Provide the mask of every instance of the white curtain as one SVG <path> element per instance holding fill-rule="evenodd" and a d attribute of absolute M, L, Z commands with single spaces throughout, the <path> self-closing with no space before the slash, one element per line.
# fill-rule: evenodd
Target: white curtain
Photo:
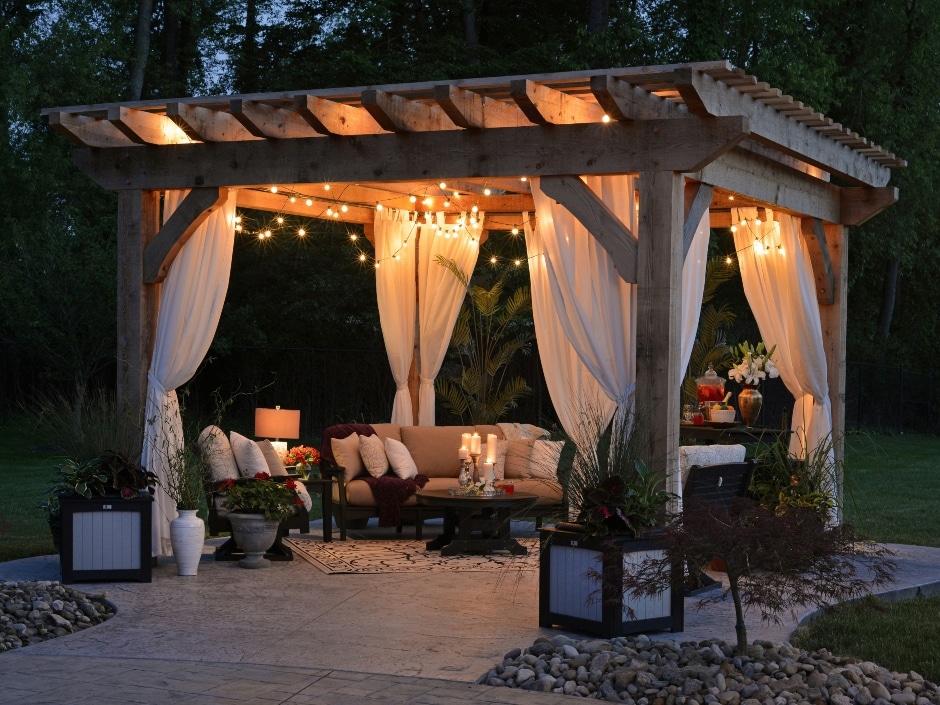
<path fill-rule="evenodd" d="M 800 457 L 812 452 L 831 435 L 832 427 L 826 359 L 814 278 L 810 257 L 800 233 L 800 220 L 792 216 L 780 215 L 778 223 L 773 220 L 769 211 L 760 225 L 756 224 L 757 208 L 732 209 L 732 222 L 737 224 L 735 241 L 745 293 L 766 346 L 778 345 L 773 359 L 787 388 L 795 396 L 790 452 Z"/>
<path fill-rule="evenodd" d="M 696 336 L 701 310 L 705 279 L 710 233 L 710 217 L 707 208 L 698 225 L 689 250 L 684 260 L 682 272 L 682 308 L 680 374 L 679 381 L 680 387 L 688 366 Z"/>
<path fill-rule="evenodd" d="M 556 413 L 562 426 L 575 443 L 580 446 L 587 440 L 579 437 L 584 428 L 583 415 L 588 414 L 599 414 L 608 419 L 616 412 L 616 402 L 605 394 L 597 380 L 583 363 L 565 333 L 554 305 L 540 229 L 533 226 L 528 213 L 523 213 L 527 251 L 534 324 L 544 379 Z"/>
<path fill-rule="evenodd" d="M 455 228 L 445 223 L 445 213 L 439 212 L 434 217 L 434 222 L 427 222 L 419 227 L 418 268 L 419 362 L 419 426 L 435 426 L 435 396 L 434 383 L 449 345 L 457 316 L 466 293 L 465 288 L 452 271 L 437 262 L 438 255 L 451 261 L 470 279 L 479 253 L 479 234 L 482 230 L 484 213 L 477 214 L 475 224 Z"/>
<path fill-rule="evenodd" d="M 175 389 L 189 380 L 202 362 L 215 334 L 228 287 L 234 240 L 235 191 L 230 189 L 227 201 L 211 214 L 189 239 L 173 261 L 162 287 L 154 349 L 148 377 L 142 464 L 163 482 L 167 465 L 183 449 L 183 434 L 178 401 Z M 152 555 L 170 555 L 169 523 L 176 515 L 175 505 L 162 489 L 157 490 L 153 522 Z M 164 223 L 189 192 L 185 191 L 167 191 L 164 202 Z"/>
<path fill-rule="evenodd" d="M 531 183 L 543 253 L 545 274 L 559 323 L 584 366 L 597 381 L 606 396 L 613 401 L 613 409 L 628 410 L 636 382 L 636 285 L 626 283 L 616 271 L 606 250 L 566 208 L 544 194 L 539 187 L 539 179 L 535 178 Z M 586 183 L 635 236 L 637 217 L 634 195 L 634 177 L 625 175 L 586 178 Z"/>
<path fill-rule="evenodd" d="M 414 422 L 412 401 L 408 387 L 408 379 L 414 355 L 415 335 L 415 301 L 416 295 L 415 268 L 417 225 L 408 212 L 394 209 L 384 209 L 375 213 L 375 245 L 376 259 L 379 265 L 376 269 L 376 289 L 380 321 L 391 370 L 397 389 L 393 404 L 391 423 L 411 426 Z"/>

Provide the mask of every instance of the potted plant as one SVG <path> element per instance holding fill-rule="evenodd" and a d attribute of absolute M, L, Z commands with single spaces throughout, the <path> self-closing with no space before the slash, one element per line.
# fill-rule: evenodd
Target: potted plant
<path fill-rule="evenodd" d="M 284 458 L 284 463 L 287 468 L 293 467 L 303 481 L 313 476 L 313 465 L 319 465 L 320 461 L 320 455 L 318 450 L 312 447 L 306 446 L 298 446 L 290 449 Z"/>
<path fill-rule="evenodd" d="M 226 494 L 222 505 L 230 511 L 229 517 L 232 527 L 233 538 L 246 555 L 238 563 L 246 568 L 266 568 L 270 563 L 263 555 L 275 543 L 280 522 L 290 516 L 303 501 L 296 491 L 296 481 L 289 477 L 282 482 L 275 482 L 267 472 L 260 472 L 252 478 L 241 481 L 227 480 L 220 484 L 219 490 Z"/>
<path fill-rule="evenodd" d="M 67 459 L 58 465 L 41 504 L 59 551 L 63 582 L 82 580 L 133 579 L 149 582 L 151 563 L 149 559 L 151 534 L 152 492 L 156 482 L 155 476 L 121 453 L 107 451 L 97 457 L 82 461 Z M 94 555 L 108 556 L 104 562 L 93 560 Z"/>
<path fill-rule="evenodd" d="M 183 447 L 167 465 L 163 485 L 164 492 L 175 502 L 178 516 L 170 522 L 170 535 L 171 545 L 179 576 L 192 576 L 197 574 L 205 540 L 205 521 L 196 514 L 205 502 L 206 482 L 208 475 L 208 467 L 203 458 L 188 447 Z"/>
<path fill-rule="evenodd" d="M 622 591 L 623 575 L 648 556 L 662 555 L 661 530 L 670 519 L 669 506 L 674 496 L 663 489 L 665 474 L 649 469 L 640 456 L 643 445 L 642 424 L 635 414 L 621 414 L 609 423 L 594 409 L 589 409 L 581 418 L 573 466 L 564 480 L 572 522 L 563 522 L 541 531 L 540 592 L 540 626 L 554 626 L 609 638 L 625 634 L 664 630 L 681 631 L 683 624 L 682 590 L 669 587 L 658 594 L 636 598 Z M 681 581 L 681 568 L 677 568 L 677 579 Z"/>

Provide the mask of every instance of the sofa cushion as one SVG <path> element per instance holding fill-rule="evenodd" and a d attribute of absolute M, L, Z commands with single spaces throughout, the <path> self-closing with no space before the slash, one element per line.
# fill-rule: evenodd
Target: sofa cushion
<path fill-rule="evenodd" d="M 202 430 L 197 440 L 197 444 L 209 466 L 211 479 L 218 482 L 230 479 L 238 479 L 240 475 L 230 441 L 226 434 L 217 426 L 211 425 Z"/>
<path fill-rule="evenodd" d="M 344 468 L 344 481 L 348 482 L 362 474 L 365 469 L 359 450 L 359 435 L 353 432 L 351 435 L 341 439 L 337 438 L 331 438 L 331 450 L 336 462 L 336 465 Z"/>
<path fill-rule="evenodd" d="M 394 438 L 389 437 L 385 439 L 385 451 L 393 473 L 403 479 L 409 479 L 413 478 L 418 474 L 416 465 L 406 446 L 402 443 Z"/>
<path fill-rule="evenodd" d="M 509 441 L 506 455 L 505 466 L 505 479 L 510 479 L 525 478 L 529 476 L 529 467 L 532 450 L 535 439 L 521 439 Z"/>
<path fill-rule="evenodd" d="M 359 435 L 359 451 L 364 465 L 368 473 L 372 476 L 377 478 L 387 474 L 389 467 L 389 463 L 385 451 L 383 442 L 377 435 L 365 436 Z"/>
<path fill-rule="evenodd" d="M 505 437 L 502 427 L 495 424 L 490 425 L 484 424 L 479 424 L 474 426 L 475 432 L 479 434 L 484 441 L 490 433 L 497 436 L 497 439 L 504 439 Z"/>
<path fill-rule="evenodd" d="M 268 468 L 269 474 L 273 477 L 288 475 L 287 469 L 270 440 L 265 439 L 257 442 L 257 444 L 265 458 Z"/>
<path fill-rule="evenodd" d="M 564 441 L 553 441 L 537 439 L 533 444 L 529 464 L 528 476 L 534 478 L 557 479 L 557 474 L 561 453 L 564 446 Z"/>
<path fill-rule="evenodd" d="M 401 440 L 413 458 L 418 472 L 429 477 L 457 477 L 459 470 L 458 452 L 461 445 L 461 434 L 474 432 L 474 426 L 401 426 Z"/>
<path fill-rule="evenodd" d="M 269 473 L 268 465 L 263 453 L 256 442 L 233 431 L 230 434 L 231 444 L 240 473 L 244 477 L 253 477 L 258 473 Z"/>
<path fill-rule="evenodd" d="M 371 425 L 376 435 L 384 442 L 386 438 L 392 438 L 400 442 L 401 440 L 401 427 L 399 424 L 389 423 L 380 423 Z"/>
<path fill-rule="evenodd" d="M 332 447 L 332 438 L 343 439 L 348 437 L 354 433 L 362 435 L 372 435 L 374 431 L 373 427 L 368 424 L 356 424 L 348 423 L 346 424 L 337 424 L 324 429 L 321 439 L 321 461 L 329 465 L 339 465 L 333 454 Z"/>

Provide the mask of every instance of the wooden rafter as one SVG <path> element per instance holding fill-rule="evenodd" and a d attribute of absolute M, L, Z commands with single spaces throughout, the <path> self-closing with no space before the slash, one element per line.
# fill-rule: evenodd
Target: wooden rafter
<path fill-rule="evenodd" d="M 177 124 L 193 139 L 209 142 L 231 142 L 264 139 L 253 134 L 248 130 L 230 113 L 191 105 L 180 102 L 172 102 L 167 104 L 167 115 L 176 119 Z"/>
<path fill-rule="evenodd" d="M 511 105 L 468 90 L 463 89 L 451 84 L 435 86 L 434 96 L 438 104 L 454 124 L 463 128 L 485 128 L 518 127 L 527 125 L 531 122 L 516 105 Z"/>
<path fill-rule="evenodd" d="M 167 145 L 172 144 L 189 143 L 193 140 L 175 123 L 167 116 L 119 106 L 115 106 L 108 109 L 108 121 L 113 125 L 131 141 L 137 144 Z"/>
<path fill-rule="evenodd" d="M 599 122 L 604 118 L 604 110 L 598 105 L 527 79 L 518 79 L 510 82 L 510 95 L 532 124 L 569 124 Z"/>
<path fill-rule="evenodd" d="M 297 111 L 271 106 L 264 103 L 239 99 L 232 99 L 230 106 L 230 112 L 247 130 L 257 137 L 284 139 L 319 136 L 319 134 Z"/>
<path fill-rule="evenodd" d="M 872 188 L 842 188 L 840 193 L 842 204 L 840 211 L 840 218 L 837 222 L 847 225 L 855 226 L 860 225 L 898 201 L 898 189 L 894 187 Z"/>
<path fill-rule="evenodd" d="M 344 136 L 364 134 L 378 134 L 384 131 L 366 110 L 312 95 L 305 94 L 294 96 L 294 106 L 299 115 L 305 119 L 317 132 L 326 135 L 335 135 Z"/>
<path fill-rule="evenodd" d="M 132 146 L 136 143 L 109 121 L 66 112 L 52 112 L 48 114 L 49 125 L 57 132 L 79 147 L 121 147 Z"/>
<path fill-rule="evenodd" d="M 458 128 L 440 107 L 407 99 L 400 96 L 375 89 L 369 89 L 362 92 L 362 105 L 383 129 L 395 132 L 423 132 L 453 130 Z"/>

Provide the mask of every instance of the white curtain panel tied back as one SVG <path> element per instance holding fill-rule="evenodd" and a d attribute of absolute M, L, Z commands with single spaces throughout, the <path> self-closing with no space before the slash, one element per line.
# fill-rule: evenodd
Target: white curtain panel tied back
<path fill-rule="evenodd" d="M 403 425 L 413 425 L 413 407 L 408 385 L 408 379 L 414 354 L 416 295 L 415 270 L 417 223 L 409 212 L 395 209 L 384 209 L 375 213 L 375 256 L 379 265 L 376 269 L 376 291 L 381 327 L 391 370 L 397 388 L 390 422 Z"/>
<path fill-rule="evenodd" d="M 384 209 L 376 212 L 375 226 L 376 274 L 377 299 L 384 340 L 397 390 L 394 401 L 391 422 L 403 425 L 414 424 L 414 413 L 408 382 L 414 355 L 416 332 L 419 342 L 419 425 L 435 425 L 435 399 L 434 382 L 446 352 L 466 289 L 450 270 L 437 262 L 438 255 L 453 261 L 470 278 L 479 253 L 478 240 L 484 218 L 483 212 L 475 215 L 477 227 L 447 225 L 444 212 L 429 215 L 422 224 L 417 221 L 414 214 L 394 209 Z"/>
<path fill-rule="evenodd" d="M 153 355 L 148 375 L 142 465 L 155 474 L 162 485 L 165 480 L 166 469 L 183 448 L 183 434 L 176 388 L 189 381 L 204 358 L 215 335 L 228 287 L 234 242 L 235 192 L 233 188 L 224 204 L 212 213 L 192 235 L 174 259 L 162 287 Z M 153 518 L 153 555 L 169 555 L 171 551 L 169 540 L 169 524 L 176 514 L 175 503 L 158 487 Z M 164 197 L 164 224 L 189 191 L 167 191 Z"/>
<path fill-rule="evenodd" d="M 769 210 L 760 225 L 756 224 L 758 214 L 755 208 L 732 209 L 732 222 L 737 224 L 735 242 L 745 294 L 759 327 L 765 346 L 778 345 L 773 359 L 787 388 L 795 397 L 790 444 L 790 452 L 799 457 L 813 451 L 831 435 L 832 426 L 826 358 L 814 277 L 810 257 L 800 232 L 800 219 L 784 214 L 778 215 L 776 222 Z"/>
<path fill-rule="evenodd" d="M 437 212 L 433 221 L 420 225 L 418 278 L 419 362 L 419 426 L 434 426 L 436 400 L 434 384 L 449 345 L 459 311 L 466 294 L 466 288 L 450 270 L 438 262 L 439 257 L 452 261 L 469 281 L 479 255 L 479 234 L 482 230 L 485 214 L 480 211 L 476 216 L 476 226 L 469 230 L 464 226 L 448 233 L 444 231 L 445 213 Z"/>

